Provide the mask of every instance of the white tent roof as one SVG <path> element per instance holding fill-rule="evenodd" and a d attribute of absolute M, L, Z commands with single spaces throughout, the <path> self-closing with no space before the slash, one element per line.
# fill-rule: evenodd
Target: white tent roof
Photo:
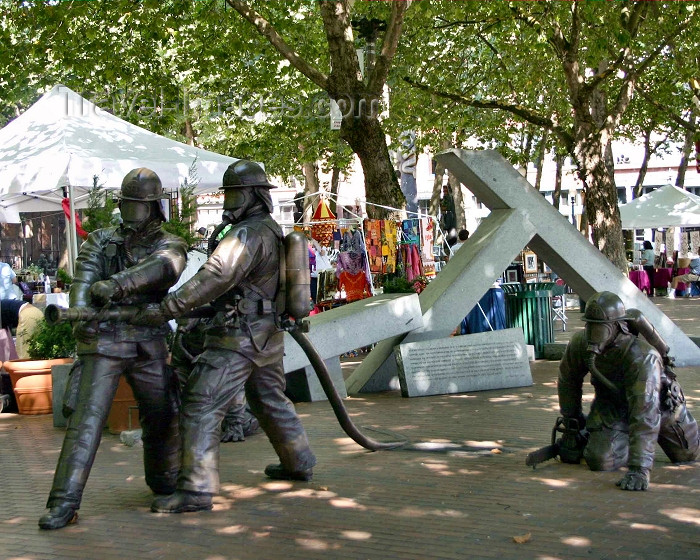
<path fill-rule="evenodd" d="M 637 229 L 667 227 L 700 227 L 700 197 L 670 184 L 659 188 L 629 203 L 619 206 L 620 210 L 623 229 Z"/>
<path fill-rule="evenodd" d="M 193 147 L 158 135 L 123 120 L 101 109 L 65 86 L 57 85 L 24 113 L 0 130 L 0 221 L 18 221 L 18 211 L 43 211 L 59 209 L 63 195 L 61 187 L 72 185 L 75 208 L 86 206 L 86 193 L 93 184 L 93 176 L 97 175 L 100 183 L 111 189 L 119 189 L 123 178 L 130 170 L 139 167 L 148 167 L 158 174 L 166 191 L 177 189 L 188 175 L 190 166 L 197 158 L 198 192 L 211 192 L 219 189 L 225 169 L 236 159 Z"/>

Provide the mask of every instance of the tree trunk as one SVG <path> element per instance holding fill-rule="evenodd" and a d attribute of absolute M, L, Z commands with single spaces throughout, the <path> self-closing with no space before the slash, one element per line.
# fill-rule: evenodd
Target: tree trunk
<path fill-rule="evenodd" d="M 313 161 L 304 161 L 307 159 L 304 156 L 305 148 L 303 144 L 298 145 L 302 161 L 302 170 L 305 180 L 303 214 L 303 223 L 306 225 L 310 221 L 313 214 L 313 197 L 309 196 L 318 192 L 319 190 L 318 165 Z"/>
<path fill-rule="evenodd" d="M 308 196 L 319 192 L 318 166 L 313 162 L 303 162 L 302 167 L 305 180 L 305 185 L 304 194 L 306 198 L 304 200 L 304 214 L 303 221 L 305 225 L 310 221 L 313 214 L 313 197 Z"/>
<path fill-rule="evenodd" d="M 343 118 L 341 137 L 346 140 L 352 149 L 359 157 L 364 175 L 367 202 L 392 208 L 396 207 L 401 208 L 405 205 L 405 198 L 401 191 L 389 153 L 384 132 L 377 118 L 365 115 L 356 116 L 349 115 Z M 367 208 L 368 218 L 381 219 L 389 216 L 391 210 L 369 204 Z"/>
<path fill-rule="evenodd" d="M 439 216 L 443 182 L 445 170 L 444 165 L 439 162 L 435 161 L 434 182 L 429 207 L 429 215 L 437 217 Z"/>
<path fill-rule="evenodd" d="M 366 69 L 364 82 L 357 55 L 352 24 L 352 11 L 356 0 L 319 0 L 318 5 L 326 36 L 331 72 L 328 76 L 311 63 L 301 57 L 296 49 L 287 43 L 274 27 L 246 2 L 239 0 L 225 0 L 243 17 L 283 56 L 298 70 L 339 104 L 344 113 L 341 129 L 341 136 L 359 157 L 364 172 L 366 197 L 368 202 L 391 207 L 403 207 L 405 203 L 390 157 L 383 130 L 378 119 L 379 104 L 398 45 L 406 12 L 411 2 L 391 2 L 391 14 L 381 41 L 381 51 L 377 53 L 372 67 Z M 370 218 L 384 218 L 392 211 L 377 206 L 368 206 L 367 211 Z"/>
<path fill-rule="evenodd" d="M 448 182 L 452 189 L 455 206 L 456 228 L 458 232 L 462 229 L 466 229 L 465 207 L 462 186 L 456 176 L 450 172 L 448 172 Z"/>
<path fill-rule="evenodd" d="M 691 131 L 686 130 L 684 139 L 684 143 L 682 151 L 681 162 L 680 162 L 675 185 L 680 188 L 684 188 L 685 177 L 691 152 L 693 148 L 693 141 L 694 135 Z M 690 117 L 690 124 L 695 125 L 697 119 L 696 118 L 695 111 L 692 111 Z"/>
<path fill-rule="evenodd" d="M 589 229 L 589 222 L 587 214 L 586 195 L 586 191 L 581 191 L 581 204 L 582 210 L 581 217 L 581 221 L 579 225 L 579 230 L 586 239 L 589 239 L 588 233 Z"/>
<path fill-rule="evenodd" d="M 339 184 L 340 176 L 340 168 L 336 166 L 332 167 L 332 172 L 330 188 L 330 192 L 332 196 L 329 199 L 329 204 L 331 211 L 335 214 L 337 214 L 337 200 Z"/>
<path fill-rule="evenodd" d="M 535 180 L 534 188 L 539 191 L 541 187 L 541 182 L 543 174 L 543 166 L 546 153 L 546 147 L 548 136 L 546 129 L 538 147 L 537 160 L 536 158 L 535 162 L 537 166 L 537 170 Z"/>
<path fill-rule="evenodd" d="M 191 146 L 195 146 L 195 141 L 196 135 L 191 123 L 190 119 L 185 119 L 184 126 L 184 134 L 187 139 L 187 144 Z"/>
<path fill-rule="evenodd" d="M 555 183 L 553 195 L 553 204 L 555 208 L 558 212 L 560 207 L 561 201 L 561 191 L 562 183 L 563 167 L 565 159 L 564 155 L 557 152 L 555 154 L 555 163 L 556 167 L 555 172 Z"/>
<path fill-rule="evenodd" d="M 621 221 L 617 197 L 617 190 L 614 179 L 614 165 L 612 161 L 610 139 L 608 133 L 604 130 L 599 132 L 577 137 L 575 152 L 579 165 L 579 173 L 585 187 L 585 210 L 588 224 L 592 227 L 592 236 L 593 244 L 616 266 L 622 271 L 627 272 L 627 262 L 623 242 Z M 582 125 L 578 129 L 584 129 Z"/>
<path fill-rule="evenodd" d="M 650 139 L 652 130 L 646 130 L 644 136 L 644 154 L 643 159 L 633 191 L 633 198 L 635 199 L 640 197 L 643 193 L 643 183 L 648 170 L 649 161 L 651 156 L 651 144 Z"/>
<path fill-rule="evenodd" d="M 520 146 L 526 162 L 530 161 L 530 155 L 532 150 L 533 136 L 530 132 L 526 132 L 523 142 L 521 138 Z M 517 168 L 520 173 L 525 177 L 527 176 L 527 163 L 523 164 L 519 163 Z"/>

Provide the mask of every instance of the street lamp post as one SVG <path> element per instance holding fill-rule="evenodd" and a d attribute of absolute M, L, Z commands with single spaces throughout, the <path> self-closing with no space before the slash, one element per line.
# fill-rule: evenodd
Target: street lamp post
<path fill-rule="evenodd" d="M 575 203 L 576 199 L 574 195 L 570 198 L 571 206 L 571 217 L 572 225 L 576 226 L 575 211 Z"/>

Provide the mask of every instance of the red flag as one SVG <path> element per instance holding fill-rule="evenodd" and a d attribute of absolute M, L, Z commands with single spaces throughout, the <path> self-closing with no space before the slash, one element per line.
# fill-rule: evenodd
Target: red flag
<path fill-rule="evenodd" d="M 75 223 L 76 231 L 81 238 L 86 239 L 89 234 L 83 230 L 79 216 L 76 210 L 75 215 Z M 63 198 L 62 202 L 62 206 L 65 215 L 69 223 L 71 222 L 70 213 L 70 200 L 67 198 Z"/>

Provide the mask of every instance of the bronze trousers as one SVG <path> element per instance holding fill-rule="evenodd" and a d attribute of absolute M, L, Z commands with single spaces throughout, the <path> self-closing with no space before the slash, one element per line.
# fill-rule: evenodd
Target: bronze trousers
<path fill-rule="evenodd" d="M 66 505 L 79 507 L 84 489 L 101 440 L 102 434 L 121 374 L 125 375 L 138 403 L 142 434 L 146 483 L 156 494 L 168 494 L 174 492 L 179 466 L 179 445 L 178 418 L 173 379 L 163 359 L 140 355 L 135 358 L 110 357 L 97 354 L 81 355 L 82 369 L 77 407 L 69 418 L 66 433 L 48 502 L 47 507 Z"/>

